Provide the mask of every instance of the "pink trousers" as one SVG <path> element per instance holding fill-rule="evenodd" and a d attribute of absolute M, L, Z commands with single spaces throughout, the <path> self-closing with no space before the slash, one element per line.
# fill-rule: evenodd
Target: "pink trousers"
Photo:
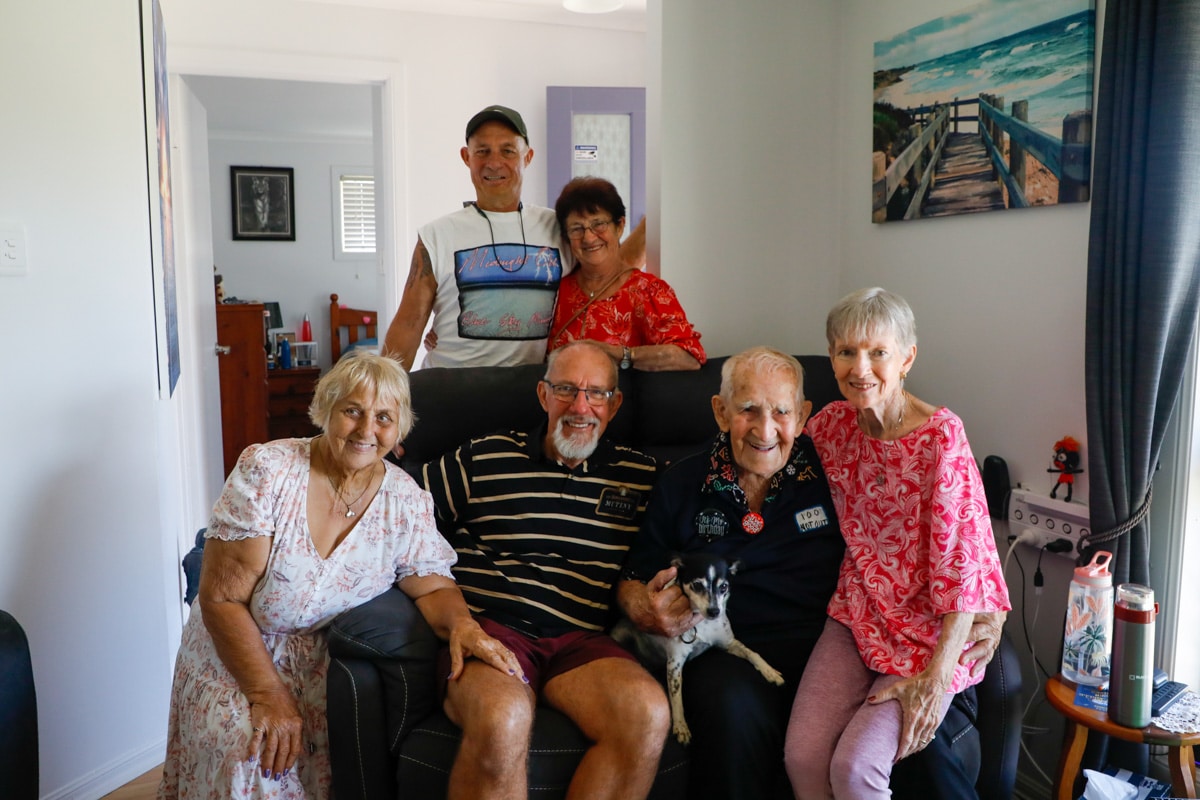
<path fill-rule="evenodd" d="M 902 714 L 898 700 L 871 706 L 866 699 L 903 678 L 874 672 L 865 667 L 849 628 L 829 618 L 806 666 L 794 702 L 786 736 L 784 756 L 787 773 L 797 800 L 865 800 L 890 797 L 890 776 L 900 738 Z M 944 695 L 940 718 L 944 717 L 954 695 Z"/>

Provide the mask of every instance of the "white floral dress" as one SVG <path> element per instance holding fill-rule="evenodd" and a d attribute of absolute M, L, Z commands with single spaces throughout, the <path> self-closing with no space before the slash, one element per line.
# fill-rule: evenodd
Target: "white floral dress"
<path fill-rule="evenodd" d="M 242 798 L 323 799 L 332 796 L 326 717 L 326 679 L 328 663 L 325 628 L 338 614 L 370 600 L 408 575 L 450 575 L 455 553 L 437 531 L 431 498 L 403 471 L 388 463 L 382 486 L 353 529 L 326 559 L 317 554 L 307 527 L 306 503 L 310 471 L 310 439 L 289 439 L 251 446 L 243 452 L 214 508 L 206 536 L 226 540 L 273 535 L 267 567 L 252 596 L 249 607 L 282 680 L 293 692 L 304 721 L 303 739 L 306 749 L 288 775 L 277 780 L 264 779 L 257 763 L 246 760 L 252 729 L 248 702 L 216 651 L 197 604 L 185 625 L 174 674 L 167 751 L 159 798 Z"/>

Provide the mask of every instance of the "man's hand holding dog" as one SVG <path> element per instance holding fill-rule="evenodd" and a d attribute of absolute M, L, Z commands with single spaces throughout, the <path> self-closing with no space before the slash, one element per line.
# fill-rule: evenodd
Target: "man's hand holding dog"
<path fill-rule="evenodd" d="M 628 618 L 641 630 L 668 637 L 678 636 L 694 627 L 703 617 L 699 614 L 692 612 L 690 603 L 681 590 L 674 583 L 677 571 L 675 567 L 669 567 L 657 573 L 647 584 L 632 580 L 622 581 L 619 588 L 619 601 Z"/>

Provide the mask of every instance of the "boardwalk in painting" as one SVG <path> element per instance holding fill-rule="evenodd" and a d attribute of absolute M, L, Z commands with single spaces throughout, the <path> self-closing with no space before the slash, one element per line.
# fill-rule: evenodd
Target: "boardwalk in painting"
<path fill-rule="evenodd" d="M 1005 205 L 1001 190 L 996 181 L 986 145 L 977 133 L 950 133 L 935 171 L 933 182 L 921 211 L 921 217 L 932 217 L 982 211 L 1004 209 Z"/>

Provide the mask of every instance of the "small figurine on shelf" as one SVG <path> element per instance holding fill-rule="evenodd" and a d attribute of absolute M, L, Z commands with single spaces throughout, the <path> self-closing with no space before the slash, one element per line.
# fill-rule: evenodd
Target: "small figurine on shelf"
<path fill-rule="evenodd" d="M 1071 502 L 1075 475 L 1083 473 L 1084 470 L 1079 467 L 1080 461 L 1080 443 L 1072 437 L 1066 436 L 1055 443 L 1052 465 L 1046 472 L 1058 474 L 1057 482 L 1050 493 L 1051 499 L 1056 499 L 1057 492 L 1060 487 L 1065 485 L 1066 489 L 1065 502 Z"/>

